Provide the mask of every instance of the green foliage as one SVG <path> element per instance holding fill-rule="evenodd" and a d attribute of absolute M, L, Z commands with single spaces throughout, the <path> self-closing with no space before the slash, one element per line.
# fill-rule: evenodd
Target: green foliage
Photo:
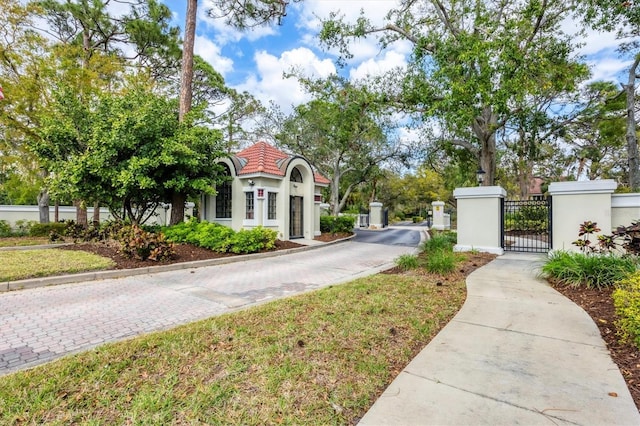
<path fill-rule="evenodd" d="M 505 214 L 505 231 L 517 231 L 531 233 L 545 233 L 548 229 L 548 219 L 547 208 L 540 206 L 522 206 L 518 211 Z"/>
<path fill-rule="evenodd" d="M 395 259 L 395 264 L 404 270 L 414 269 L 418 267 L 418 258 L 416 255 L 408 254 L 404 254 L 399 256 L 399 257 Z"/>
<path fill-rule="evenodd" d="M 224 253 L 228 252 L 237 253 L 252 253 L 261 251 L 274 249 L 277 236 L 277 231 L 261 227 L 257 227 L 250 230 L 241 230 L 236 232 L 229 228 L 219 224 L 206 221 L 200 221 L 193 218 L 188 221 L 168 227 L 162 228 L 167 240 L 178 243 L 189 243 L 215 251 Z"/>
<path fill-rule="evenodd" d="M 12 229 L 8 221 L 6 220 L 0 220 L 0 237 L 10 237 L 12 234 Z"/>
<path fill-rule="evenodd" d="M 415 223 L 420 223 L 424 221 L 424 218 L 420 216 L 416 216 L 412 217 L 412 222 Z"/>
<path fill-rule="evenodd" d="M 455 268 L 458 260 L 456 256 L 452 251 L 446 250 L 435 250 L 433 251 L 429 251 L 427 255 L 425 267 L 429 272 L 434 273 L 444 274 L 452 272 Z"/>
<path fill-rule="evenodd" d="M 231 246 L 230 251 L 237 254 L 242 254 L 253 253 L 265 250 L 270 250 L 275 248 L 275 243 L 277 236 L 277 231 L 269 229 L 260 226 L 249 230 L 242 229 L 234 234 L 231 240 Z"/>
<path fill-rule="evenodd" d="M 23 220 L 19 220 L 15 222 L 15 228 L 13 232 L 13 235 L 18 236 L 24 236 L 29 235 L 30 231 L 30 230 L 34 225 L 38 223 L 39 222 L 33 221 Z"/>
<path fill-rule="evenodd" d="M 64 233 L 69 223 L 61 222 L 52 222 L 44 224 L 40 223 L 36 223 L 32 225 L 29 231 L 29 236 L 40 237 L 50 236 L 52 232 L 59 235 Z"/>
<path fill-rule="evenodd" d="M 628 257 L 617 256 L 613 254 L 603 254 L 599 255 L 561 251 L 556 251 L 551 254 L 541 269 L 543 275 L 561 284 L 575 287 L 582 286 L 589 288 L 600 289 L 613 286 L 617 282 L 625 278 L 636 271 L 638 265 L 635 259 Z"/>
<path fill-rule="evenodd" d="M 155 234 L 145 231 L 140 227 L 136 225 L 125 226 L 120 230 L 118 238 L 121 245 L 120 249 L 120 253 L 127 257 L 132 257 L 141 260 L 150 260 L 157 261 L 172 258 L 175 254 L 173 243 L 166 240 L 162 233 Z"/>
<path fill-rule="evenodd" d="M 619 318 L 617 325 L 623 341 L 627 341 L 631 340 L 640 349 L 640 273 L 636 273 L 623 280 L 618 282 L 612 296 L 616 312 Z"/>
<path fill-rule="evenodd" d="M 457 233 L 449 231 L 438 232 L 433 230 L 430 238 L 423 243 L 423 251 L 427 252 L 431 252 L 443 250 L 448 251 L 452 251 L 457 241 Z"/>
<path fill-rule="evenodd" d="M 338 217 L 334 216 L 320 216 L 320 231 L 323 233 L 349 233 L 353 232 L 356 220 L 355 216 L 349 215 L 343 215 Z"/>
<path fill-rule="evenodd" d="M 425 267 L 429 272 L 434 273 L 446 274 L 453 271 L 458 261 L 458 259 L 453 252 L 453 248 L 457 240 L 457 233 L 448 231 L 441 232 L 433 232 L 430 238 L 424 242 L 422 248 L 426 255 L 426 260 Z"/>

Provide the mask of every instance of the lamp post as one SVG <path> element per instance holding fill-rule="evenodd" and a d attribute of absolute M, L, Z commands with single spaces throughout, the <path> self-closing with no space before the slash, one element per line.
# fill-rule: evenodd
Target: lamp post
<path fill-rule="evenodd" d="M 480 166 L 476 172 L 476 177 L 478 185 L 478 186 L 482 186 L 484 181 L 484 176 L 486 173 Z"/>

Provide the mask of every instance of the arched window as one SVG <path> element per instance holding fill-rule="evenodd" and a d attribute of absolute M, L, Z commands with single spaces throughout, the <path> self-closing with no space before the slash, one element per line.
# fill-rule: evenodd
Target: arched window
<path fill-rule="evenodd" d="M 216 188 L 217 193 L 216 196 L 216 218 L 231 218 L 232 208 L 232 181 L 230 169 L 226 164 L 222 164 L 223 170 L 222 176 L 226 178 L 224 182 L 217 185 Z"/>
<path fill-rule="evenodd" d="M 292 182 L 296 182 L 301 183 L 303 182 L 302 175 L 298 168 L 297 167 L 293 169 L 291 173 L 290 180 Z"/>

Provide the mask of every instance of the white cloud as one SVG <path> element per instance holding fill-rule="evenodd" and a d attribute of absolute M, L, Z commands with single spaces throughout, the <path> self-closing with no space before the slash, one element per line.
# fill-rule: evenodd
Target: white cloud
<path fill-rule="evenodd" d="M 603 57 L 596 60 L 587 61 L 592 71 L 592 76 L 590 81 L 597 81 L 601 80 L 612 81 L 619 81 L 620 73 L 626 71 L 631 65 L 632 61 L 628 60 L 623 60 L 618 58 L 608 57 Z"/>
<path fill-rule="evenodd" d="M 214 69 L 224 77 L 233 70 L 233 60 L 223 56 L 222 57 L 220 47 L 215 44 L 212 40 L 202 36 L 196 36 L 194 47 L 194 53 L 202 57 L 206 61 L 214 67 Z"/>
<path fill-rule="evenodd" d="M 325 77 L 336 72 L 335 66 L 331 60 L 318 58 L 310 49 L 303 47 L 284 52 L 278 57 L 270 54 L 265 51 L 256 52 L 255 58 L 257 73 L 250 76 L 246 81 L 235 88 L 240 91 L 248 91 L 266 105 L 271 101 L 279 105 L 286 111 L 293 105 L 298 105 L 310 99 L 309 94 L 305 92 L 295 78 L 284 78 L 283 73 L 296 69 L 306 76 Z"/>
<path fill-rule="evenodd" d="M 353 80 L 361 80 L 371 76 L 378 76 L 397 68 L 404 68 L 407 63 L 407 56 L 403 49 L 396 50 L 389 50 L 385 51 L 379 56 L 371 57 L 349 71 L 349 77 Z"/>
<path fill-rule="evenodd" d="M 208 11 L 214 9 L 212 0 L 204 0 L 198 10 L 198 18 L 199 24 L 203 24 L 205 30 L 209 30 L 215 34 L 215 39 L 217 43 L 223 46 L 228 44 L 237 42 L 245 38 L 250 41 L 254 41 L 266 36 L 277 34 L 277 27 L 273 25 L 269 25 L 246 29 L 242 31 L 234 28 L 226 24 L 224 18 L 214 18 L 208 15 Z"/>

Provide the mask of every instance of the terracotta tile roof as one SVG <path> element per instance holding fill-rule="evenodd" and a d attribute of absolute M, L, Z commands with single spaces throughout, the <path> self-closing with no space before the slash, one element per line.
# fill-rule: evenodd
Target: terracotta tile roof
<path fill-rule="evenodd" d="M 329 185 L 331 183 L 330 180 L 325 177 L 319 173 L 318 172 L 314 172 L 314 180 L 316 183 Z"/>
<path fill-rule="evenodd" d="M 239 166 L 238 174 L 239 176 L 251 174 L 262 173 L 284 177 L 286 172 L 287 165 L 291 159 L 296 157 L 285 153 L 265 142 L 261 141 L 241 151 L 234 156 Z M 329 180 L 320 174 L 314 171 L 314 181 L 319 184 L 330 184 Z"/>
<path fill-rule="evenodd" d="M 236 154 L 242 165 L 242 169 L 238 171 L 238 175 L 258 173 L 265 173 L 280 176 L 284 176 L 285 172 L 278 167 L 285 161 L 291 157 L 289 155 L 264 142 L 258 142 Z"/>

